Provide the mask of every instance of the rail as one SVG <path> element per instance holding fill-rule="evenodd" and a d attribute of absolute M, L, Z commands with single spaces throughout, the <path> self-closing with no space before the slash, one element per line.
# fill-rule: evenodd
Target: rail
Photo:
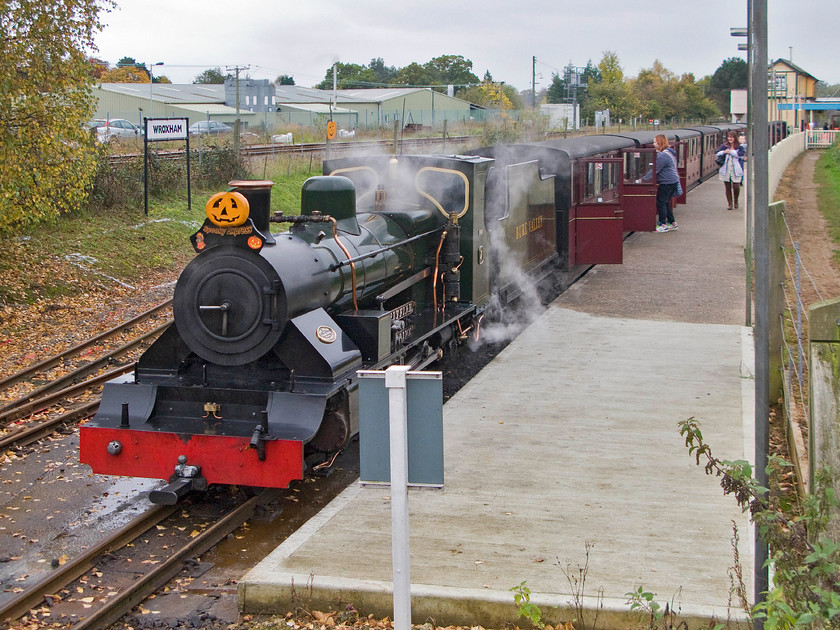
<path fill-rule="evenodd" d="M 31 377 L 39 372 L 46 371 L 59 365 L 70 357 L 79 354 L 84 350 L 101 343 L 108 338 L 130 329 L 170 308 L 172 303 L 171 298 L 137 316 L 64 351 L 26 368 L 16 373 L 0 379 L 0 389 L 7 388 Z"/>
<path fill-rule="evenodd" d="M 152 528 L 175 511 L 179 506 L 155 506 L 140 515 L 118 530 L 62 566 L 58 568 L 19 593 L 7 603 L 0 607 L 0 620 L 15 620 L 42 602 L 47 594 L 58 592 L 63 588 L 92 568 L 104 553 L 121 547 Z"/>
<path fill-rule="evenodd" d="M 0 402 L 0 450 L 24 445 L 45 437 L 63 425 L 83 419 L 95 413 L 100 401 L 99 397 L 82 403 L 76 402 L 65 403 L 69 409 L 56 413 L 56 409 L 63 401 L 71 401 L 110 380 L 133 370 L 135 361 L 129 359 L 121 364 L 117 360 L 151 342 L 172 323 L 171 318 L 151 330 L 137 336 L 93 360 L 81 357 L 83 350 L 103 344 L 107 346 L 112 338 L 117 342 L 119 335 L 129 332 L 136 326 L 164 313 L 171 305 L 170 299 L 128 321 L 55 355 L 0 380 L 0 392 L 24 381 L 44 383 L 14 400 Z M 46 381 L 42 381 L 53 368 L 80 361 L 81 365 Z M 36 418 L 37 413 L 52 410 L 45 419 Z M 16 423 L 19 419 L 28 417 L 27 423 Z M 96 375 L 90 376 L 103 370 L 108 370 Z"/>
<path fill-rule="evenodd" d="M 83 630 L 105 628 L 116 622 L 138 604 L 181 572 L 189 559 L 199 556 L 218 544 L 245 522 L 252 517 L 259 507 L 276 498 L 278 492 L 273 489 L 266 489 L 225 515 L 206 530 L 188 542 L 180 549 L 174 550 L 168 558 L 149 573 L 138 579 L 128 588 L 109 599 L 97 610 L 72 627 L 72 630 Z"/>
<path fill-rule="evenodd" d="M 279 492 L 274 489 L 267 489 L 223 515 L 212 525 L 196 536 L 191 535 L 177 548 L 171 549 L 167 558 L 148 572 L 138 569 L 139 576 L 128 585 L 114 586 L 114 591 L 100 598 L 101 605 L 73 626 L 73 630 L 105 628 L 112 624 L 182 571 L 190 559 L 197 557 L 218 544 L 250 518 L 259 507 L 275 499 Z M 0 623 L 16 620 L 40 604 L 49 594 L 60 592 L 93 567 L 100 566 L 104 556 L 129 544 L 181 509 L 179 506 L 154 506 L 105 538 L 37 581 L 0 607 Z"/>
<path fill-rule="evenodd" d="M 327 143 L 280 144 L 279 143 L 240 145 L 240 154 L 245 157 L 260 157 L 270 155 L 310 154 L 325 153 L 327 149 Z M 403 138 L 397 142 L 399 150 L 422 150 L 441 145 L 445 148 L 447 145 L 462 146 L 477 138 L 477 136 L 447 136 L 445 139 L 441 137 L 415 138 Z M 331 152 L 344 153 L 357 150 L 365 152 L 374 151 L 385 153 L 394 153 L 394 140 L 360 140 L 332 142 L 329 146 Z M 184 157 L 186 148 L 158 150 L 155 154 L 159 159 L 179 159 Z M 125 153 L 110 156 L 109 160 L 111 164 L 125 163 L 137 159 L 142 159 L 142 153 Z M 191 152 L 201 152 L 201 148 L 192 147 Z"/>

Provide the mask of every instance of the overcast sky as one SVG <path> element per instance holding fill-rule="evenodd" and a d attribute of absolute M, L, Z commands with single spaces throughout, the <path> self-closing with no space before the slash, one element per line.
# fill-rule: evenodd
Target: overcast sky
<path fill-rule="evenodd" d="M 747 27 L 746 0 L 717 0 L 661 2 L 530 0 L 416 0 L 412 2 L 308 0 L 117 0 L 119 7 L 102 17 L 106 26 L 97 38 L 97 56 L 113 64 L 126 55 L 140 62 L 166 64 L 153 70 L 176 83 L 189 83 L 206 68 L 248 66 L 250 77 L 274 79 L 282 73 L 293 76 L 297 85 L 311 86 L 321 81 L 333 62 L 365 64 L 380 56 L 387 66 L 402 67 L 412 62 L 424 63 L 439 55 L 461 55 L 473 62 L 473 72 L 481 79 L 488 69 L 496 81 L 504 81 L 521 91 L 531 87 L 532 56 L 536 56 L 537 89 L 548 86 L 552 74 L 570 62 L 582 67 L 591 59 L 596 65 L 607 50 L 617 53 L 626 77 L 632 77 L 658 59 L 674 74 L 693 73 L 697 79 L 713 73 L 726 58 L 747 54 L 736 49 L 741 38 L 730 37 L 729 27 Z M 836 31 L 840 18 L 839 0 L 768 0 L 768 57 L 789 59 L 815 77 L 830 84 L 840 83 L 840 67 Z"/>

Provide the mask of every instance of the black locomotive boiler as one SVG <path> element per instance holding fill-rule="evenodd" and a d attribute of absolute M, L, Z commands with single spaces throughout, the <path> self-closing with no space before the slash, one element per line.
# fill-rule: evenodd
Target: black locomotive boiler
<path fill-rule="evenodd" d="M 495 294 L 514 295 L 516 279 L 500 270 L 498 244 L 510 240 L 505 257 L 520 257 L 527 269 L 547 275 L 556 261 L 553 183 L 539 175 L 538 164 L 516 167 L 514 182 L 501 172 L 489 176 L 493 160 L 480 157 L 384 156 L 327 162 L 324 176 L 310 178 L 303 186 L 299 216 L 270 216 L 270 182 L 231 182 L 231 190 L 212 196 L 206 207 L 207 220 L 191 239 L 197 254 L 178 279 L 173 300 L 174 322 L 140 358 L 133 373 L 105 385 L 99 412 L 80 430 L 80 459 L 97 473 L 169 480 L 169 485 L 150 494 L 152 502 L 172 504 L 190 490 L 203 490 L 211 483 L 280 488 L 301 477 L 309 466 L 327 463 L 358 432 L 357 369 L 382 369 L 397 362 L 422 370 L 479 329 L 479 321 Z M 290 224 L 286 232 L 271 233 L 272 222 Z M 496 216 L 488 220 L 485 207 L 495 207 Z"/>

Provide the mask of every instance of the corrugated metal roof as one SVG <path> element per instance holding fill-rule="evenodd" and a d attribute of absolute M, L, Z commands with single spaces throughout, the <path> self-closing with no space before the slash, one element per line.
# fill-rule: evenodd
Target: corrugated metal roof
<path fill-rule="evenodd" d="M 282 111 L 299 111 L 312 112 L 318 114 L 329 114 L 330 110 L 334 114 L 344 114 L 357 113 L 356 110 L 340 107 L 332 107 L 332 111 L 329 104 L 317 103 L 278 103 L 278 112 L 282 107 Z"/>
<path fill-rule="evenodd" d="M 328 104 L 332 101 L 333 94 L 331 90 L 322 90 L 298 86 L 278 85 L 276 88 L 276 97 L 278 103 L 324 103 Z M 336 97 L 339 102 L 369 102 L 370 99 L 357 98 L 342 90 L 337 90 Z"/>
<path fill-rule="evenodd" d="M 361 100 L 368 101 L 383 101 L 420 92 L 430 91 L 428 88 L 373 88 L 371 89 L 340 90 L 338 94 Z"/>
<path fill-rule="evenodd" d="M 212 103 L 170 103 L 183 110 L 192 111 L 202 114 L 208 114 L 212 116 L 223 115 L 236 116 L 236 108 L 226 106 L 222 104 Z M 240 117 L 254 116 L 258 113 L 240 108 Z"/>
<path fill-rule="evenodd" d="M 207 84 L 151 84 L 151 99 L 174 104 L 183 103 L 203 103 L 224 102 L 224 86 Z M 103 90 L 120 94 L 144 98 L 150 98 L 150 85 L 133 83 L 104 83 L 100 85 Z"/>

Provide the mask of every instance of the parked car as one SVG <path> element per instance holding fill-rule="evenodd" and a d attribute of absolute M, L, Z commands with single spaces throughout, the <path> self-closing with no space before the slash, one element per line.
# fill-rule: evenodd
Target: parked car
<path fill-rule="evenodd" d="M 143 133 L 141 129 L 129 121 L 124 119 L 112 119 L 107 121 L 102 121 L 102 126 L 96 127 L 97 137 L 100 142 L 106 142 L 116 138 L 120 139 L 125 138 L 141 137 Z"/>
<path fill-rule="evenodd" d="M 223 123 L 216 121 L 199 121 L 189 126 L 189 131 L 190 135 L 219 135 L 227 133 L 231 133 L 234 130 L 229 126 Z"/>

